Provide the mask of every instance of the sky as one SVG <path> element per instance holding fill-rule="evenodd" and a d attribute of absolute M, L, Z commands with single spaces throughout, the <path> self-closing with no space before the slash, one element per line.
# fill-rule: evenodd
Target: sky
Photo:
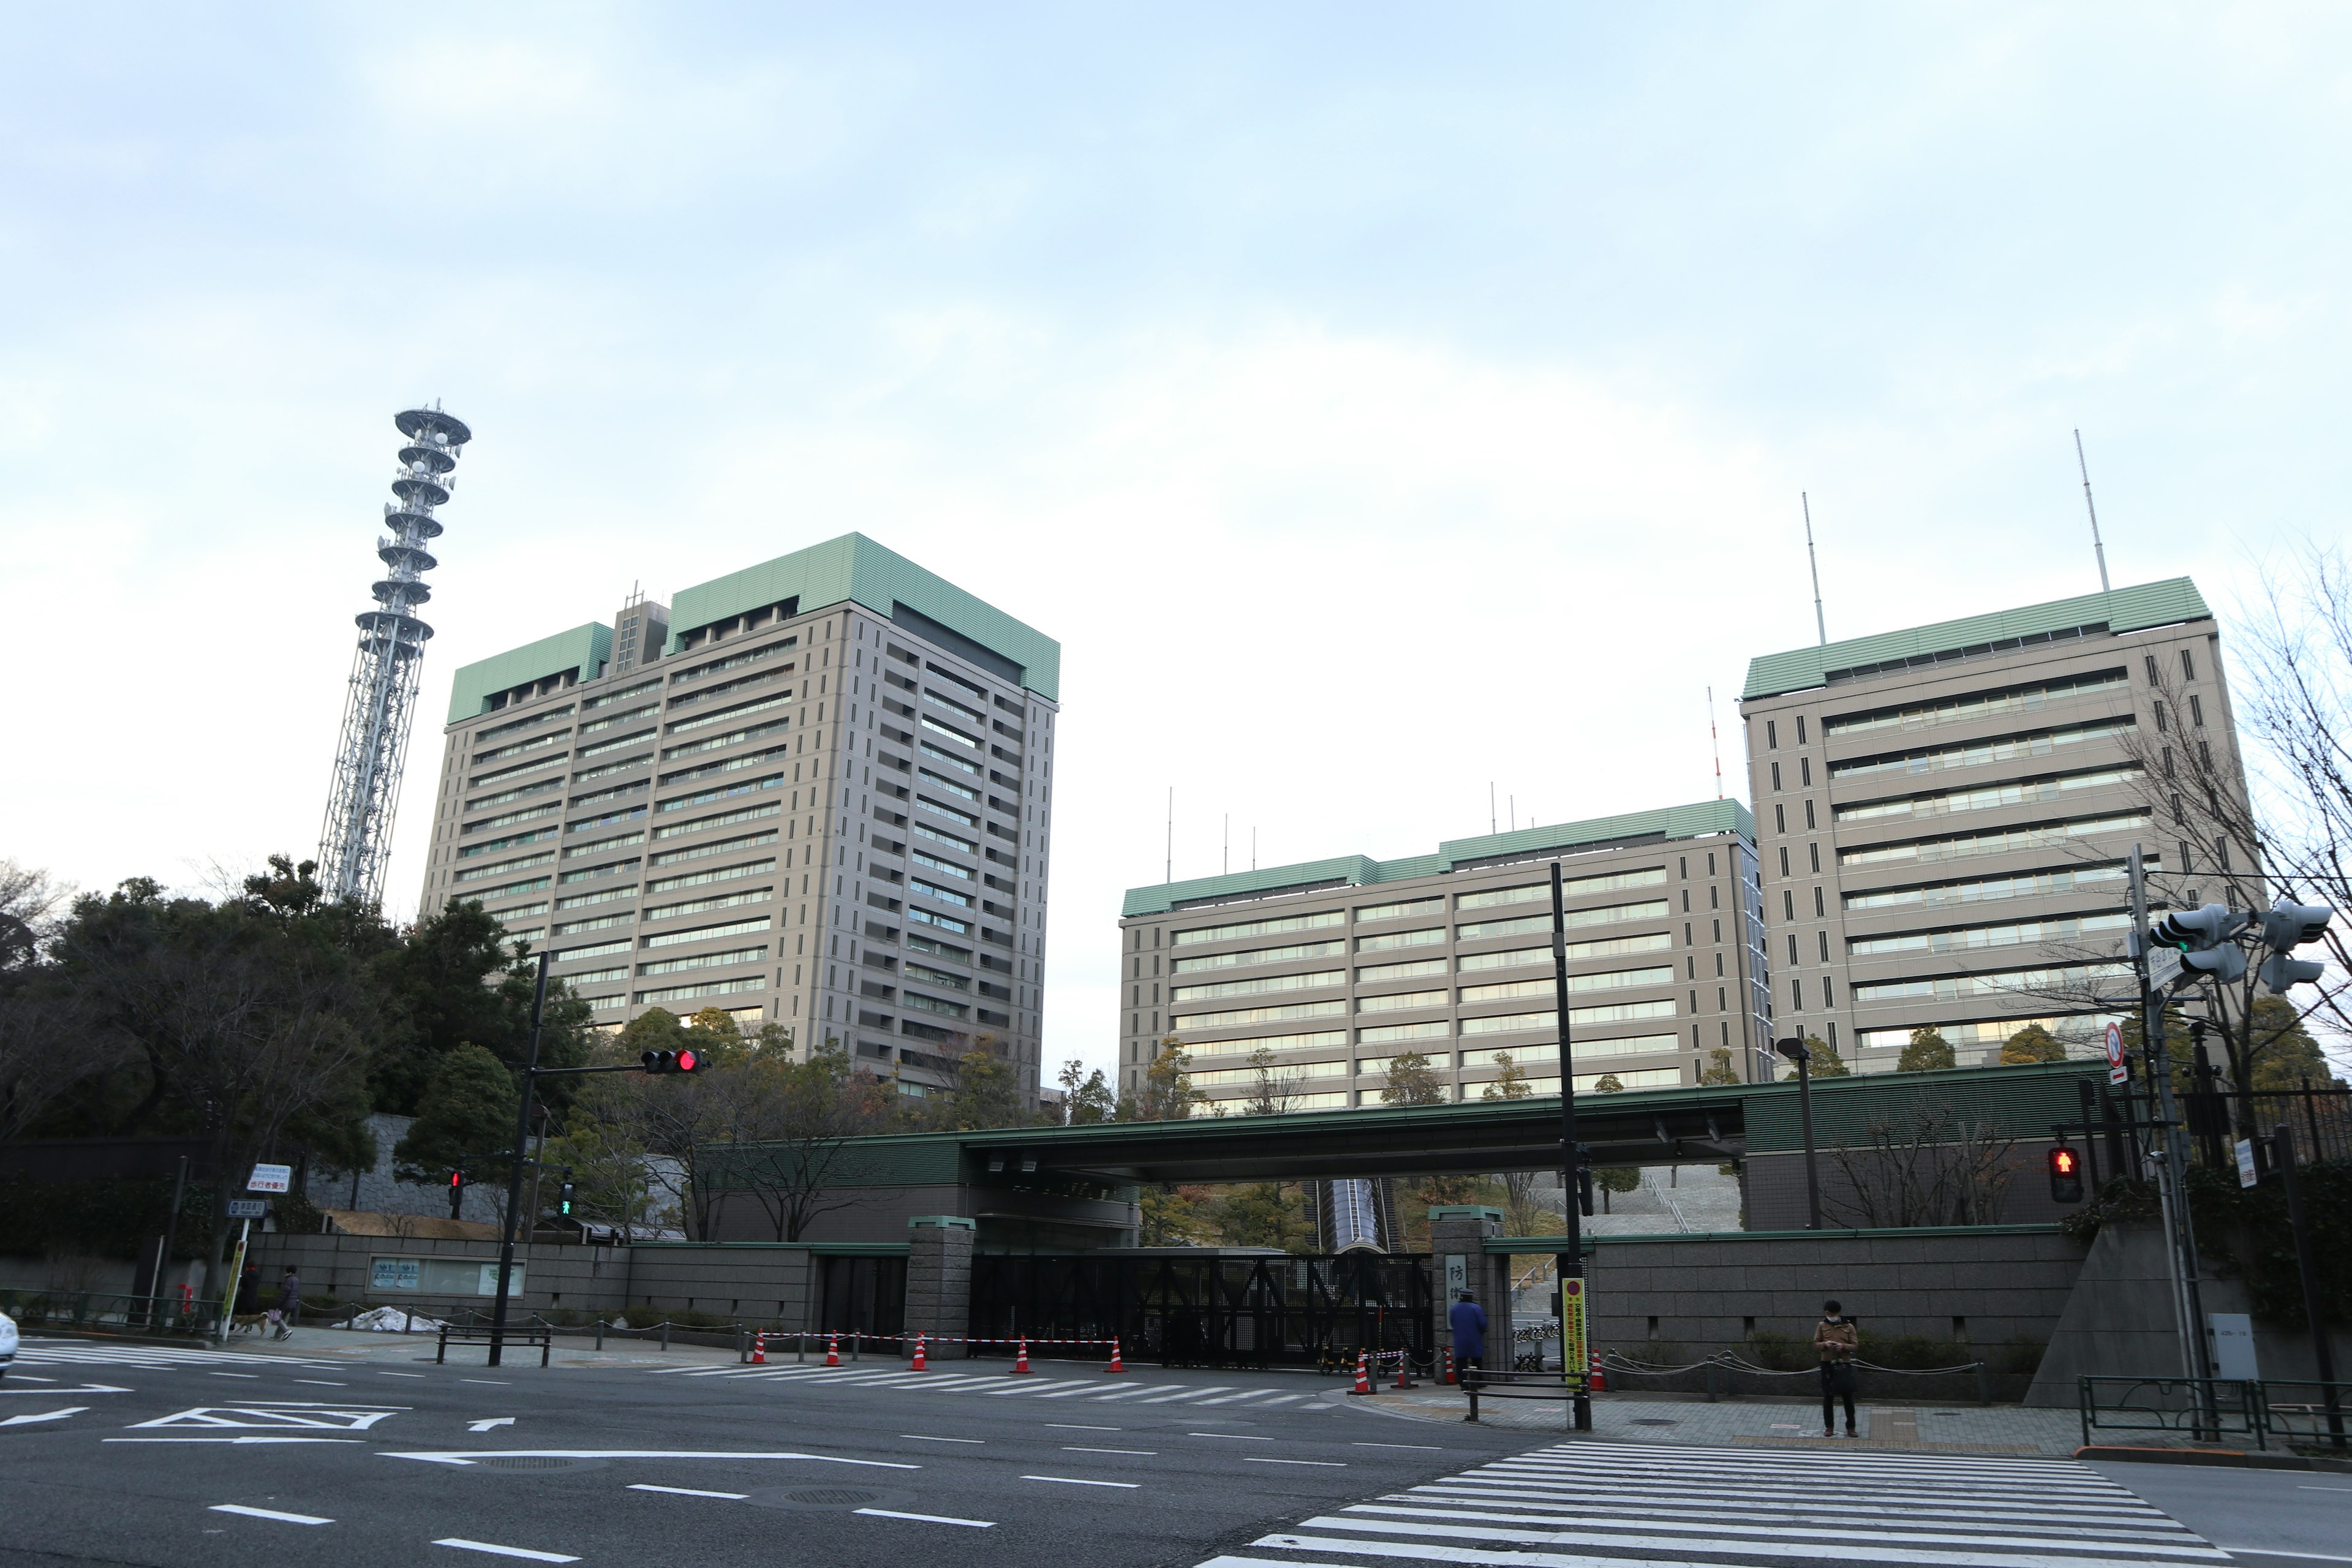
<path fill-rule="evenodd" d="M 1714 797 L 1709 687 L 1728 794 L 1746 793 L 1735 700 L 1748 658 L 1814 640 L 1800 495 L 1810 497 L 1828 634 L 1841 638 L 2096 589 L 2073 431 L 2082 431 L 2116 584 L 2191 574 L 2226 617 L 2294 542 L 2338 542 L 2351 479 L 2352 10 L 2258 5 L 506 5 L 409 22 L 350 7 L 18 6 L 0 69 L 0 534 L 18 678 L 5 684 L 0 854 L 92 890 L 142 874 L 182 888 L 315 845 L 401 408 L 437 398 L 474 427 L 432 579 L 435 628 L 386 906 L 413 916 L 451 674 L 462 664 L 854 528 L 1061 640 L 1064 680 L 1045 1005 L 1047 1060 L 1113 1063 L 1119 896 L 1162 877 L 1170 792 L 1177 877 L 1347 853 L 1398 858 L 1508 821 L 1558 822 Z"/>

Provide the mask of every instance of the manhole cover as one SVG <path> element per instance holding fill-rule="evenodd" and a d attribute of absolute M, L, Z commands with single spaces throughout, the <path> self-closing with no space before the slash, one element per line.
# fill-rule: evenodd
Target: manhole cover
<path fill-rule="evenodd" d="M 1678 1424 L 1675 1420 L 1662 1418 L 1635 1418 L 1629 1424 L 1659 1426 L 1672 1426 Z"/>
<path fill-rule="evenodd" d="M 505 1471 L 538 1472 L 567 1471 L 604 1468 L 604 1461 L 599 1459 L 548 1455 L 503 1455 L 484 1457 L 472 1460 L 473 1465 L 479 1468 Z"/>

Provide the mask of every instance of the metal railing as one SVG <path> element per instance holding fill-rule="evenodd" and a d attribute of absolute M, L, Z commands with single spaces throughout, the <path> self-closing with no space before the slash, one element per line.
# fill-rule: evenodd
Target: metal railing
<path fill-rule="evenodd" d="M 2078 1379 L 2078 1402 L 2084 1446 L 2092 1444 L 2092 1432 L 2150 1432 L 2186 1436 L 2202 1443 L 2250 1437 L 2257 1449 L 2268 1449 L 2273 1437 L 2288 1445 L 2347 1447 L 2347 1422 L 2352 1422 L 2352 1384 L 2289 1380 L 2139 1378 L 2084 1375 Z"/>
<path fill-rule="evenodd" d="M 218 1311 L 218 1302 L 197 1295 L 190 1298 L 140 1296 L 63 1289 L 0 1289 L 0 1309 L 23 1328 L 47 1328 L 197 1337 L 208 1331 Z"/>

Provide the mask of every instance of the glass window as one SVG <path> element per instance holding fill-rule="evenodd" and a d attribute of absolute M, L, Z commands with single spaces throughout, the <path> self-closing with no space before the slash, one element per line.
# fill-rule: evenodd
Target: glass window
<path fill-rule="evenodd" d="M 1444 927 L 1437 927 L 1358 939 L 1356 945 L 1358 952 L 1389 951 L 1413 946 L 1443 942 L 1447 935 Z"/>
<path fill-rule="evenodd" d="M 1363 967 L 1356 970 L 1356 979 L 1360 984 L 1383 982 L 1445 973 L 1448 966 L 1443 958 Z"/>
<path fill-rule="evenodd" d="M 1329 910 L 1313 913 L 1212 927 L 1176 931 L 1172 936 L 1172 944 L 1177 946 L 1313 929 L 1323 929 L 1346 924 L 1344 911 Z"/>
<path fill-rule="evenodd" d="M 1346 972 L 1338 970 L 1255 977 L 1178 986 L 1171 991 L 1171 1000 L 1183 1001 L 1215 997 L 1236 996 L 1341 984 L 1346 981 Z"/>
<path fill-rule="evenodd" d="M 1832 780 L 1884 773 L 1918 774 L 1939 770 L 2014 761 L 2048 755 L 2066 747 L 2134 733 L 2138 726 L 2133 715 L 1943 746 L 1874 755 L 1835 763 L 1831 770 Z"/>
<path fill-rule="evenodd" d="M 643 945 L 649 950 L 667 946 L 768 931 L 772 923 L 772 918 L 764 915 L 753 919 L 668 932 L 643 939 Z"/>
<path fill-rule="evenodd" d="M 1363 1013 L 1444 1005 L 1448 999 L 1448 994 L 1443 990 L 1402 993 L 1385 995 L 1358 997 L 1356 1011 Z"/>
<path fill-rule="evenodd" d="M 1565 910 L 1564 924 L 1570 929 L 1630 921 L 1664 918 L 1670 908 L 1664 900 Z M 1456 928 L 1456 936 L 1464 941 L 1550 931 L 1552 921 L 1548 912 L 1499 921 L 1466 923 Z"/>
<path fill-rule="evenodd" d="M 1364 923 L 1433 912 L 1443 909 L 1444 901 L 1442 897 L 1358 908 L 1354 912 L 1356 922 Z"/>
<path fill-rule="evenodd" d="M 1883 729 L 1918 729 L 1946 723 L 1969 721 L 2012 712 L 2038 711 L 2052 701 L 2084 698 L 2129 687 L 2126 669 L 2116 668 L 2063 680 L 2032 684 L 1967 695 L 1940 701 L 1883 709 L 1825 720 L 1825 734 L 1830 737 Z"/>
<path fill-rule="evenodd" d="M 1188 958 L 1178 958 L 1173 964 L 1173 972 L 1180 974 L 1342 953 L 1346 952 L 1346 942 L 1334 940 Z"/>
<path fill-rule="evenodd" d="M 1349 1011 L 1345 1000 L 1332 1000 L 1288 1004 L 1234 1010 L 1179 1016 L 1171 1019 L 1171 1027 L 1179 1030 L 1196 1029 L 1222 1029 L 1256 1023 L 1343 1016 Z"/>
<path fill-rule="evenodd" d="M 2135 972 L 2125 963 L 2087 963 L 2040 969 L 1992 973 L 1930 979 L 1901 980 L 1854 985 L 1851 990 L 1855 1002 L 1906 999 L 1957 1001 L 2018 994 L 2035 994 L 2125 978 Z"/>
<path fill-rule="evenodd" d="M 1918 818 L 2053 801 L 2075 791 L 2127 784 L 2144 776 L 2139 766 L 2127 764 L 2004 784 L 1993 784 L 1929 795 L 1863 802 L 1837 807 L 1833 816 L 1839 823 Z"/>
<path fill-rule="evenodd" d="M 644 963 L 637 965 L 637 975 L 647 976 L 764 960 L 768 949 L 763 945 L 752 947 Z"/>

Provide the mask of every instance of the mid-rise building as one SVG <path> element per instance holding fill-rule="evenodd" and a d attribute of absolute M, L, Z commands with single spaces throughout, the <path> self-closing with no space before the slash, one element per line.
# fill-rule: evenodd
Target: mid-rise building
<path fill-rule="evenodd" d="M 1434 854 L 1383 863 L 1360 855 L 1129 889 L 1121 918 L 1120 1085 L 1134 1091 L 1162 1043 L 1172 1038 L 1191 1058 L 1191 1081 L 1216 1100 L 1243 1100 L 1255 1090 L 1255 1052 L 1270 1050 L 1298 1109 L 1377 1104 L 1392 1058 L 1409 1051 L 1428 1058 L 1453 1096 L 1476 1100 L 1511 1058 L 1536 1093 L 1559 1092 L 1549 876 L 1551 862 L 1562 864 L 1570 967 L 1571 1050 L 1580 1091 L 1612 1074 L 1624 1088 L 1693 1083 L 1723 1049 L 1745 1074 L 1770 1037 L 1753 818 L 1738 802 L 1721 800 L 1442 843 Z"/>
<path fill-rule="evenodd" d="M 2223 897 L 2220 881 L 2250 869 L 2249 851 L 2217 828 L 2242 814 L 2245 790 L 2216 621 L 2192 583 L 2181 578 L 1761 657 L 1751 663 L 1741 703 L 1763 865 L 1764 907 L 1781 1033 L 1818 1036 L 1863 1072 L 1892 1068 L 1915 1028 L 1934 1026 L 1965 1066 L 1994 1062 L 2010 1037 L 2038 1023 L 2078 1056 L 2091 1056 L 2130 985 L 2121 957 L 2129 919 L 2126 857 L 2142 846 L 2158 903 Z M 2214 811 L 2207 788 L 2229 792 L 2237 808 Z"/>
<path fill-rule="evenodd" d="M 1058 643 L 863 536 L 852 533 L 679 592 L 668 608 L 633 595 L 611 623 L 585 623 L 456 672 L 421 907 L 477 899 L 516 936 L 552 951 L 555 973 L 612 1027 L 655 1005 L 682 1016 L 717 1005 L 748 1026 L 782 1022 L 803 1042 L 835 1039 L 856 1061 L 919 1092 L 951 1082 L 954 1059 L 977 1045 L 1003 1050 L 1033 1099 L 1037 1091 L 1059 659 Z"/>

